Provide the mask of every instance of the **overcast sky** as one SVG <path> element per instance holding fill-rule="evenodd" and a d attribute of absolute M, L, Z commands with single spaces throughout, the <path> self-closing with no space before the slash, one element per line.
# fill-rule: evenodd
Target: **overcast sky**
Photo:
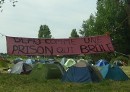
<path fill-rule="evenodd" d="M 1 33 L 7 36 L 21 37 L 36 38 L 37 38 L 40 25 L 44 25 L 46 24 L 50 28 L 52 36 L 55 38 L 66 38 L 70 37 L 70 34 L 72 30 L 74 28 L 78 30 L 80 29 L 83 21 L 88 19 L 91 13 L 94 14 L 95 14 L 96 10 L 96 4 L 97 0 L 18 0 L 17 4 L 16 2 L 16 7 L 12 7 L 12 3 L 6 2 L 5 3 L 3 7 L 3 11 L 0 14 L 0 33 Z M 1 46 L 0 49 L 0 53 L 5 53 L 6 51 L 6 43 L 5 36 L 1 36 L 0 34 L 0 42 Z M 8 1 L 10 0 L 6 0 L 4 1 Z"/>

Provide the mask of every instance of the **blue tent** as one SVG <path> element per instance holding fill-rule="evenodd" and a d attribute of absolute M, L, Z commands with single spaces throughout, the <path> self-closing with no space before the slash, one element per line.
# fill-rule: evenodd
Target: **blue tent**
<path fill-rule="evenodd" d="M 108 64 L 108 65 L 102 67 L 102 69 L 100 71 L 104 79 L 110 79 L 119 81 L 122 80 L 128 80 L 129 79 L 127 75 L 125 74 L 121 68 L 118 67 L 120 66 L 112 65 Z"/>
<path fill-rule="evenodd" d="M 68 71 L 64 73 L 63 77 L 63 81 L 66 82 L 74 82 L 78 83 L 91 82 L 98 82 L 102 80 L 102 77 L 99 71 L 93 67 L 92 66 L 80 67 L 73 66 L 69 68 Z"/>
<path fill-rule="evenodd" d="M 110 63 L 108 61 L 104 59 L 101 59 L 96 62 L 96 66 L 104 66 Z"/>

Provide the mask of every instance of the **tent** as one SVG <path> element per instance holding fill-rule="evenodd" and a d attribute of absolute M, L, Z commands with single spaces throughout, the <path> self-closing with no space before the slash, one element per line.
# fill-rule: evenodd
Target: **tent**
<path fill-rule="evenodd" d="M 66 58 L 64 57 L 62 58 L 60 63 L 62 64 L 60 65 L 64 65 L 66 61 Z"/>
<path fill-rule="evenodd" d="M 46 60 L 42 59 L 41 58 L 38 62 L 42 63 L 43 64 L 52 64 L 56 61 L 53 61 L 53 59 Z"/>
<path fill-rule="evenodd" d="M 33 59 L 29 58 L 25 60 L 25 63 L 33 67 L 33 65 L 37 62 Z"/>
<path fill-rule="evenodd" d="M 33 64 L 31 59 L 30 58 L 26 60 L 25 63 L 31 65 Z"/>
<path fill-rule="evenodd" d="M 11 68 L 11 69 L 10 73 L 19 74 L 27 74 L 31 72 L 32 68 L 31 66 L 27 64 L 22 61 L 21 61 L 17 63 Z"/>
<path fill-rule="evenodd" d="M 101 59 L 96 62 L 96 66 L 100 66 L 98 67 L 103 66 L 104 66 L 110 63 L 108 61 L 104 59 Z"/>
<path fill-rule="evenodd" d="M 119 60 L 115 60 L 113 63 L 114 65 L 123 66 L 123 62 Z"/>
<path fill-rule="evenodd" d="M 21 61 L 23 61 L 23 59 L 21 58 L 17 58 L 12 62 L 15 64 Z"/>
<path fill-rule="evenodd" d="M 69 68 L 64 74 L 62 80 L 65 82 L 74 82 L 78 83 L 91 82 L 98 82 L 102 80 L 102 77 L 100 73 L 97 68 L 86 63 L 86 61 L 80 60 L 80 62 L 76 62 L 78 63 L 74 65 Z"/>
<path fill-rule="evenodd" d="M 61 79 L 65 70 L 64 69 L 63 67 L 60 63 L 56 62 L 52 64 L 47 64 L 39 63 L 35 65 L 31 73 L 30 74 L 30 78 L 34 80 L 41 81 L 45 81 L 49 79 Z"/>
<path fill-rule="evenodd" d="M 115 65 L 111 65 L 109 64 L 107 65 L 102 67 L 102 69 L 100 71 L 104 79 L 110 79 L 119 81 L 122 80 L 128 80 L 129 78 L 128 77 L 119 66 Z"/>
<path fill-rule="evenodd" d="M 67 59 L 66 63 L 64 64 L 65 68 L 66 66 L 67 68 L 72 66 L 72 65 L 76 64 L 76 63 L 74 59 Z"/>

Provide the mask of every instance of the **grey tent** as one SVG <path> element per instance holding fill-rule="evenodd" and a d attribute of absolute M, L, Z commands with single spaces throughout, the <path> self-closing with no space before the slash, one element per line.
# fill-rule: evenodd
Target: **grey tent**
<path fill-rule="evenodd" d="M 21 73 L 25 74 L 30 73 L 32 69 L 32 67 L 31 66 L 27 64 L 22 61 L 21 61 L 17 63 L 11 68 L 11 69 L 10 73 L 19 74 L 23 74 Z"/>

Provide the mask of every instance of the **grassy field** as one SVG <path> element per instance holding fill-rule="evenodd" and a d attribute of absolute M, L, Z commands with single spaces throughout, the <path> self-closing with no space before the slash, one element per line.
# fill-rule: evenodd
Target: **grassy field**
<path fill-rule="evenodd" d="M 65 83 L 60 80 L 49 80 L 44 82 L 40 82 L 33 80 L 32 81 L 29 77 L 29 75 L 15 75 L 5 74 L 1 73 L 0 76 L 0 92 L 130 92 L 130 80 L 126 81 L 116 81 L 108 80 L 104 80 L 99 83 Z M 130 78 L 130 66 L 124 66 L 126 67 L 121 67 Z"/>
<path fill-rule="evenodd" d="M 127 74 L 127 77 L 128 75 L 130 79 L 130 66 L 124 66 L 120 68 L 124 70 L 123 71 Z"/>

